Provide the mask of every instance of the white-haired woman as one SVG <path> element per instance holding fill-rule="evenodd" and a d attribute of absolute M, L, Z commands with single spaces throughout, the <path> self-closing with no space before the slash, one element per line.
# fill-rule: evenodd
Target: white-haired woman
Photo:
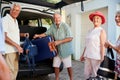
<path fill-rule="evenodd" d="M 116 64 L 115 71 L 116 71 L 118 75 L 118 79 L 116 80 L 120 80 L 120 36 L 119 34 L 118 40 L 117 40 L 115 45 L 108 41 L 109 42 L 106 42 L 105 46 L 108 47 L 112 48 L 113 49 L 118 53 L 117 56 Z M 116 14 L 115 19 L 115 21 L 118 27 L 120 27 L 120 12 L 119 10 Z"/>

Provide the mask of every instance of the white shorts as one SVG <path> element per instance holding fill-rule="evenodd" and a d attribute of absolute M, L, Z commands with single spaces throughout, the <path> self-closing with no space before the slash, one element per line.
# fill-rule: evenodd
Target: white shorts
<path fill-rule="evenodd" d="M 53 62 L 53 67 L 58 67 L 59 68 L 62 61 L 64 65 L 64 68 L 67 68 L 72 66 L 71 59 L 71 55 L 65 58 L 61 58 L 58 56 L 54 57 Z"/>

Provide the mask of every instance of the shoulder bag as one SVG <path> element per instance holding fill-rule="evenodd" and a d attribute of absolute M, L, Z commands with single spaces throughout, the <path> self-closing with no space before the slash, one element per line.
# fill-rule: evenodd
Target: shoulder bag
<path fill-rule="evenodd" d="M 100 76 L 111 79 L 115 79 L 116 77 L 116 75 L 114 71 L 115 67 L 115 63 L 114 56 L 112 49 L 113 48 L 107 48 L 107 52 L 105 57 L 104 55 L 104 59 L 100 65 L 100 66 L 97 72 L 98 76 Z M 109 56 L 110 54 L 111 58 Z"/>

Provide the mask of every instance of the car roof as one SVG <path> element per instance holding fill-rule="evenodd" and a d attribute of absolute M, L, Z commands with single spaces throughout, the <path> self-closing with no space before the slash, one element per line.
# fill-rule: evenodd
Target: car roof
<path fill-rule="evenodd" d="M 8 1 L 8 2 L 12 1 L 17 2 L 27 3 L 31 4 L 38 5 L 46 7 L 51 7 L 49 8 L 55 9 L 62 8 L 62 7 L 73 3 L 80 2 L 84 3 L 82 2 L 87 0 L 2 0 L 4 1 Z M 82 5 L 82 4 L 81 3 L 81 5 Z"/>

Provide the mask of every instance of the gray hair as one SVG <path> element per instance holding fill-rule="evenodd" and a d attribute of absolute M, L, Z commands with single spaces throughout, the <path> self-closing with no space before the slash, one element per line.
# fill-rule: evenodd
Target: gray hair
<path fill-rule="evenodd" d="M 57 11 L 58 12 L 53 13 L 55 14 L 53 15 L 58 14 L 61 16 L 61 13 Z"/>
<path fill-rule="evenodd" d="M 19 5 L 20 4 L 14 3 L 10 5 L 10 9 L 13 9 L 14 6 L 16 6 L 20 8 L 21 11 L 21 6 Z"/>
<path fill-rule="evenodd" d="M 120 15 L 120 10 L 116 12 L 116 15 Z"/>

